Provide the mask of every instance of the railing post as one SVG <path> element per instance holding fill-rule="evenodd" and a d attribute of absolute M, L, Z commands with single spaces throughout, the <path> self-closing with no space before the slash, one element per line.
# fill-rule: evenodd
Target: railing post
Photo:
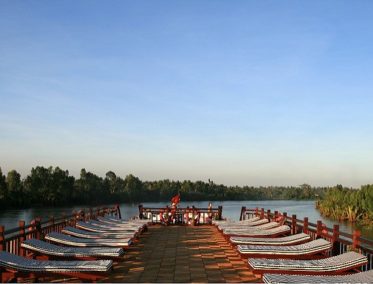
<path fill-rule="evenodd" d="M 358 249 L 358 248 L 360 244 L 360 240 L 361 232 L 358 230 L 354 230 L 352 240 L 352 248 L 354 249 Z"/>
<path fill-rule="evenodd" d="M 283 212 L 283 215 L 282 213 L 284 220 L 283 224 L 286 225 L 287 223 L 287 212 Z"/>
<path fill-rule="evenodd" d="M 292 216 L 292 234 L 296 234 L 297 230 L 297 221 L 296 216 L 294 213 Z"/>
<path fill-rule="evenodd" d="M 259 214 L 259 211 L 257 206 L 255 209 L 255 216 L 256 218 Z"/>
<path fill-rule="evenodd" d="M 271 220 L 271 211 L 269 208 L 267 211 L 267 218 L 270 223 Z"/>
<path fill-rule="evenodd" d="M 144 218 L 143 211 L 143 206 L 141 203 L 139 206 L 138 204 L 139 214 L 139 218 L 142 219 Z"/>
<path fill-rule="evenodd" d="M 25 222 L 24 220 L 20 220 L 19 222 L 19 226 L 20 232 L 19 230 L 20 238 L 20 243 L 18 243 L 19 253 L 20 256 L 25 256 L 25 249 L 21 247 L 21 244 L 24 240 L 25 242 L 26 237 L 25 232 Z"/>
<path fill-rule="evenodd" d="M 278 216 L 278 211 L 275 211 L 274 214 L 274 219 L 277 220 Z"/>
<path fill-rule="evenodd" d="M 5 229 L 3 225 L 1 225 L 0 228 L 0 251 L 5 251 L 6 248 L 5 239 L 4 233 Z"/>
<path fill-rule="evenodd" d="M 317 225 L 316 238 L 317 238 L 321 237 L 322 231 L 322 221 L 320 220 L 317 221 Z"/>
<path fill-rule="evenodd" d="M 338 224 L 334 224 L 333 228 L 332 245 L 333 245 L 332 252 L 332 256 L 338 255 L 339 253 L 339 245 L 340 245 L 338 241 L 339 239 L 339 226 Z"/>
<path fill-rule="evenodd" d="M 309 234 L 308 233 L 308 228 L 309 224 L 308 217 L 306 217 L 304 218 L 303 233 Z"/>
<path fill-rule="evenodd" d="M 246 207 L 244 206 L 242 206 L 241 210 L 240 219 L 239 220 L 241 221 L 245 219 L 244 216 L 245 213 L 246 215 Z"/>
<path fill-rule="evenodd" d="M 262 220 L 264 217 L 264 208 L 261 208 L 260 217 Z"/>
<path fill-rule="evenodd" d="M 36 218 L 35 221 L 35 227 L 36 233 L 35 231 L 36 238 L 40 240 L 44 240 L 44 236 L 42 232 L 41 224 L 41 220 L 40 218 Z"/>
<path fill-rule="evenodd" d="M 223 206 L 219 205 L 218 208 L 218 220 L 222 220 L 222 214 Z"/>
<path fill-rule="evenodd" d="M 121 212 L 119 204 L 117 204 L 116 207 L 116 212 L 119 219 L 122 219 L 121 214 Z"/>

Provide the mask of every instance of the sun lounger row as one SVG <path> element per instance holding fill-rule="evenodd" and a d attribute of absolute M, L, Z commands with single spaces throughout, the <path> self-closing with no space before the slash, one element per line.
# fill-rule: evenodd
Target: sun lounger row
<path fill-rule="evenodd" d="M 31 272 L 36 275 L 47 275 L 53 273 L 73 276 L 77 276 L 82 279 L 96 280 L 100 278 L 112 268 L 112 259 L 121 260 L 124 254 L 123 248 L 127 247 L 131 244 L 133 239 L 139 231 L 143 230 L 147 222 L 130 221 L 110 224 L 114 220 L 109 219 L 106 223 L 101 221 L 77 222 L 77 228 L 69 227 L 65 227 L 62 231 L 63 233 L 52 232 L 45 236 L 45 239 L 53 243 L 35 239 L 25 240 L 20 246 L 33 254 L 32 255 L 35 259 L 26 258 L 6 252 L 0 252 L 0 266 L 6 269 L 1 273 L 3 282 L 8 281 L 17 276 L 23 276 Z M 61 258 L 70 259 L 61 261 L 55 259 Z M 85 261 L 77 260 L 75 259 L 84 259 Z M 105 260 L 96 260 L 100 258 Z"/>

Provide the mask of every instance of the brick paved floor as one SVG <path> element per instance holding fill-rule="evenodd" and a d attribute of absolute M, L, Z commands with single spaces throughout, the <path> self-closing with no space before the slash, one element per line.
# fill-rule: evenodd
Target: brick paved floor
<path fill-rule="evenodd" d="M 114 272 L 103 282 L 261 282 L 249 269 L 247 263 L 241 259 L 239 255 L 229 244 L 218 230 L 213 226 L 170 226 L 166 227 L 158 225 L 154 226 L 150 226 L 148 232 L 143 233 L 139 240 L 132 246 L 128 249 L 125 261 L 116 263 L 114 267 Z"/>

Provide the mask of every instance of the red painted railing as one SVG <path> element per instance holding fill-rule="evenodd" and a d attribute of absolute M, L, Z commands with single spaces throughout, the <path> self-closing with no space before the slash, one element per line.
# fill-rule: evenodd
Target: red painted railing
<path fill-rule="evenodd" d="M 294 234 L 303 232 L 309 234 L 312 239 L 323 238 L 331 242 L 333 246 L 329 253 L 330 256 L 338 255 L 348 251 L 353 250 L 363 254 L 368 257 L 368 263 L 363 267 L 363 271 L 369 270 L 373 270 L 373 241 L 362 237 L 360 231 L 356 230 L 351 234 L 339 231 L 339 225 L 337 224 L 332 227 L 334 228 L 329 228 L 318 219 L 317 224 L 309 222 L 308 218 L 306 217 L 302 220 L 297 219 L 296 215 L 288 216 L 286 212 L 282 213 L 278 212 L 279 211 L 272 212 L 263 208 L 247 209 L 246 207 L 242 207 L 240 217 L 241 220 L 256 216 L 263 218 L 267 218 L 270 220 L 276 219 L 280 215 L 284 216 L 286 225 L 290 226 L 291 230 L 291 234 Z"/>
<path fill-rule="evenodd" d="M 212 220 L 222 220 L 222 211 L 223 207 L 219 206 L 216 208 L 193 208 L 195 207 L 179 208 L 173 209 L 168 207 L 162 208 L 147 208 L 142 206 L 144 205 L 139 205 L 139 219 L 148 219 L 153 223 L 191 224 L 195 225 L 198 224 L 210 224 Z"/>

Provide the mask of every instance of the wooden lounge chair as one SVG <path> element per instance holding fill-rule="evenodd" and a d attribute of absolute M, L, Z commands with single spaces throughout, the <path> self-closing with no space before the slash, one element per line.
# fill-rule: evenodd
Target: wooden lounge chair
<path fill-rule="evenodd" d="M 129 232 L 137 232 L 141 229 L 139 228 L 131 227 L 125 228 L 127 229 L 120 227 L 116 227 L 97 225 L 85 222 L 78 221 L 76 224 L 76 227 L 85 230 L 95 232 L 105 233 L 110 232 L 115 232 L 117 235 L 119 232 L 123 232 L 122 233 L 126 231 Z"/>
<path fill-rule="evenodd" d="M 294 275 L 272 274 L 267 274 L 267 273 L 263 275 L 263 279 L 264 283 L 278 284 L 289 283 L 373 283 L 373 269 L 368 271 L 351 274 L 345 275 L 330 276 L 324 275 L 320 276 L 314 275 Z"/>
<path fill-rule="evenodd" d="M 367 257 L 361 254 L 354 252 L 348 252 L 340 255 L 322 259 L 312 260 L 301 260 L 279 259 L 253 258 L 249 258 L 248 261 L 249 266 L 253 269 L 254 273 L 273 273 L 296 274 L 308 274 L 312 275 L 333 274 L 340 274 L 343 272 L 349 271 L 353 269 L 358 268 L 364 265 L 368 262 Z"/>
<path fill-rule="evenodd" d="M 290 227 L 286 225 L 282 225 L 274 228 L 258 230 L 228 230 L 224 231 L 224 234 L 228 237 L 235 236 L 256 237 L 274 237 L 282 235 L 285 235 L 290 232 Z"/>
<path fill-rule="evenodd" d="M 264 238 L 242 237 L 230 237 L 230 242 L 235 245 L 269 245 L 273 246 L 292 245 L 303 243 L 308 241 L 311 239 L 310 235 L 303 233 L 298 233 L 300 234 L 296 234 L 283 237 L 273 238 Z"/>
<path fill-rule="evenodd" d="M 44 277 L 58 274 L 59 275 L 74 277 L 87 280 L 96 281 L 101 278 L 105 277 L 112 268 L 113 260 L 78 261 L 80 260 L 70 261 L 57 261 L 55 260 L 45 261 L 25 258 L 20 256 L 3 251 L 0 251 L 0 259 L 1 279 L 3 283 L 15 280 L 19 277 Z"/>
<path fill-rule="evenodd" d="M 118 232 L 104 232 L 102 233 L 98 232 L 94 232 L 83 230 L 76 228 L 68 226 L 63 229 L 62 228 L 62 233 L 77 237 L 84 238 L 99 239 L 103 239 L 108 238 L 115 239 L 132 238 L 136 237 L 137 233 L 135 232 L 126 232 L 122 233 Z"/>
<path fill-rule="evenodd" d="M 36 239 L 29 239 L 24 241 L 21 245 L 24 248 L 34 253 L 34 255 L 41 259 L 60 258 L 92 259 L 115 259 L 119 260 L 124 255 L 124 251 L 122 248 L 100 247 L 77 247 L 59 246 L 46 242 Z"/>
<path fill-rule="evenodd" d="M 255 257 L 278 258 L 290 258 L 303 259 L 307 258 L 310 259 L 311 257 L 321 253 L 324 253 L 332 248 L 332 243 L 326 240 L 321 238 L 313 241 L 302 244 L 289 246 L 276 246 L 254 245 L 238 245 L 237 248 L 241 255 L 247 257 Z"/>
<path fill-rule="evenodd" d="M 69 246 L 84 247 L 128 247 L 132 242 L 131 238 L 115 239 L 94 239 L 82 238 L 78 238 L 56 232 L 52 232 L 45 236 L 46 240 L 56 243 Z"/>

